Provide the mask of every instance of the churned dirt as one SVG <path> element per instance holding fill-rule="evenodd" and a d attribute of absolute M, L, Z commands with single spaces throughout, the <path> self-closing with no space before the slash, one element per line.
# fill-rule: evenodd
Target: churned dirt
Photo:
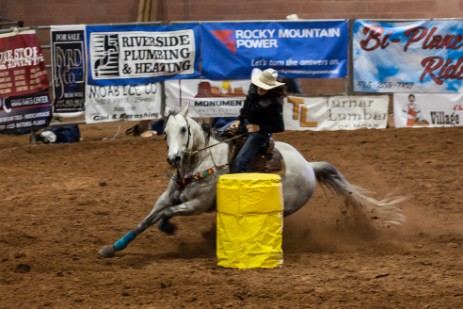
<path fill-rule="evenodd" d="M 450 128 L 396 129 L 325 132 L 287 132 L 274 136 L 278 140 L 285 141 L 297 147 L 309 161 L 327 161 L 332 163 L 353 183 L 376 192 L 381 197 L 392 192 L 398 195 L 412 194 L 412 199 L 401 206 L 409 221 L 400 229 L 376 230 L 354 216 L 342 199 L 319 188 L 306 207 L 284 221 L 284 263 L 280 268 L 243 270 L 218 268 L 215 254 L 214 213 L 173 219 L 179 228 L 174 236 L 166 236 L 155 227 L 150 228 L 112 259 L 99 258 L 98 251 L 103 245 L 110 244 L 134 227 L 148 212 L 167 184 L 166 146 L 162 136 L 147 138 L 120 135 L 114 140 L 109 140 L 121 125 L 121 133 L 133 123 L 82 126 L 82 142 L 62 145 L 29 144 L 29 136 L 0 136 L 0 308 L 463 308 L 463 127 Z"/>

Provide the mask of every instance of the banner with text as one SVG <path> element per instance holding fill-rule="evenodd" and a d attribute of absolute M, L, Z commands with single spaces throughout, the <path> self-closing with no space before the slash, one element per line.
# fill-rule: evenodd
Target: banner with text
<path fill-rule="evenodd" d="M 148 25 L 106 26 L 87 26 L 88 80 L 88 84 L 105 86 L 114 85 L 129 85 L 153 83 L 172 78 L 180 79 L 187 78 L 193 78 L 199 76 L 199 50 L 200 46 L 198 24 L 181 24 L 165 26 Z"/>
<path fill-rule="evenodd" d="M 286 130 L 312 130 L 316 131 L 327 130 L 350 130 L 366 128 L 382 129 L 387 127 L 389 98 L 386 94 L 382 96 L 344 96 L 322 97 L 288 97 L 283 109 L 285 126 Z"/>
<path fill-rule="evenodd" d="M 88 123 L 114 122 L 119 121 L 139 121 L 160 118 L 161 104 L 161 83 L 151 83 L 153 84 L 133 85 L 129 85 L 119 86 L 121 85 L 108 86 L 86 85 L 86 92 L 87 96 L 85 102 L 85 122 Z"/>
<path fill-rule="evenodd" d="M 409 94 L 399 93 L 394 95 L 394 123 L 395 127 L 438 127 L 463 126 L 463 94 Z"/>
<path fill-rule="evenodd" d="M 48 88 L 48 79 L 45 62 L 35 30 L 30 30 L 26 31 L 19 31 L 0 34 L 0 98 L 15 96 L 19 96 L 31 94 L 39 92 Z"/>
<path fill-rule="evenodd" d="M 16 97 L 15 96 L 4 98 L 0 98 L 0 132 L 5 133 L 13 133 L 24 130 L 28 131 L 47 126 L 51 120 L 52 114 L 52 108 L 49 97 L 48 90 L 24 96 Z"/>
<path fill-rule="evenodd" d="M 345 19 L 336 21 L 248 22 L 201 23 L 202 62 L 203 77 L 214 80 L 235 79 L 245 79 L 250 77 L 253 68 L 265 69 L 270 67 L 278 71 L 281 76 L 296 78 L 346 78 L 349 33 L 348 32 L 348 23 Z"/>
<path fill-rule="evenodd" d="M 175 80 L 165 82 L 166 102 L 166 106 L 167 110 L 177 110 L 182 106 L 189 104 L 189 115 L 196 117 L 233 117 L 238 116 L 243 104 L 250 85 L 250 80 L 236 80 L 230 81 L 226 80 L 220 81 L 194 79 L 192 80 Z"/>
<path fill-rule="evenodd" d="M 54 99 L 53 104 L 54 112 L 54 116 L 63 117 L 75 117 L 83 114 L 85 107 L 85 80 L 86 74 L 85 25 L 73 25 L 71 26 L 51 26 L 50 35 L 51 33 L 51 55 L 52 63 L 53 93 Z"/>
<path fill-rule="evenodd" d="M 364 92 L 412 92 L 441 93 L 450 92 L 459 93 L 463 92 L 463 39 L 463 20 L 438 20 L 394 22 L 362 20 L 355 20 L 353 30 L 353 46 L 354 90 Z"/>

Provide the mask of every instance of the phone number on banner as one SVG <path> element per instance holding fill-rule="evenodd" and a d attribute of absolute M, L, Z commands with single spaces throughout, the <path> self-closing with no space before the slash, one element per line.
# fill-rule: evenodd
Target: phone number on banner
<path fill-rule="evenodd" d="M 358 88 L 363 90 L 368 89 L 413 89 L 414 85 L 414 82 L 393 82 L 389 81 L 385 82 L 377 81 L 358 81 L 357 80 L 356 85 Z"/>

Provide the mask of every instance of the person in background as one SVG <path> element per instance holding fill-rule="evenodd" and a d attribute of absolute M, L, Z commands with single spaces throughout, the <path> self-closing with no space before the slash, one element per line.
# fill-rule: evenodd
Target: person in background
<path fill-rule="evenodd" d="M 298 79 L 294 78 L 285 77 L 280 80 L 286 84 L 288 94 L 302 94 L 305 92 L 304 91 Z M 297 14 L 291 14 L 286 16 L 287 21 L 295 21 L 300 20 L 300 19 Z"/>
<path fill-rule="evenodd" d="M 164 120 L 165 119 L 161 118 L 160 119 L 139 121 L 139 123 L 132 127 L 128 128 L 125 132 L 126 135 L 131 135 L 143 137 L 151 137 L 156 135 L 160 135 L 164 133 Z"/>
<path fill-rule="evenodd" d="M 239 173 L 248 171 L 250 163 L 262 147 L 268 143 L 272 133 L 275 133 L 284 131 L 283 111 L 283 98 L 287 96 L 285 83 L 278 81 L 278 73 L 273 69 L 270 68 L 263 71 L 256 69 L 253 72 L 251 79 L 251 85 L 238 119 L 230 124 L 230 129 L 237 130 L 241 133 L 247 133 L 247 137 L 243 146 L 238 152 L 232 164 L 230 171 L 232 173 Z"/>
<path fill-rule="evenodd" d="M 59 144 L 79 142 L 81 137 L 79 128 L 77 124 L 70 124 L 68 125 L 52 126 L 44 129 L 41 133 L 34 136 L 35 141 L 40 141 L 46 144 L 51 144 L 55 143 Z"/>
<path fill-rule="evenodd" d="M 303 94 L 303 90 L 298 79 L 292 78 L 283 78 L 280 80 L 286 84 L 288 94 Z"/>

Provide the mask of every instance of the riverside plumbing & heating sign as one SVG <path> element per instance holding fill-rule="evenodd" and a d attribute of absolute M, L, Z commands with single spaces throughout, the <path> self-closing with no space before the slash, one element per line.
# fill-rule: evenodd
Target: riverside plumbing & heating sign
<path fill-rule="evenodd" d="M 446 92 L 463 93 L 463 20 L 438 20 L 394 22 L 363 20 L 356 20 L 353 29 L 353 56 L 354 78 L 354 90 L 364 92 L 414 92 L 441 93 Z"/>
<path fill-rule="evenodd" d="M 245 79 L 250 77 L 253 68 L 263 69 L 271 67 L 278 71 L 281 76 L 296 78 L 345 78 L 347 70 L 348 38 L 348 23 L 345 19 L 336 21 L 256 22 L 201 23 L 202 62 L 203 77 L 214 80 L 235 79 Z"/>
<path fill-rule="evenodd" d="M 199 33 L 197 24 L 182 24 L 169 26 L 138 25 L 128 26 L 87 26 L 88 62 L 88 84 L 107 86 L 112 85 L 132 85 L 156 82 L 171 78 L 179 79 L 199 77 Z"/>

